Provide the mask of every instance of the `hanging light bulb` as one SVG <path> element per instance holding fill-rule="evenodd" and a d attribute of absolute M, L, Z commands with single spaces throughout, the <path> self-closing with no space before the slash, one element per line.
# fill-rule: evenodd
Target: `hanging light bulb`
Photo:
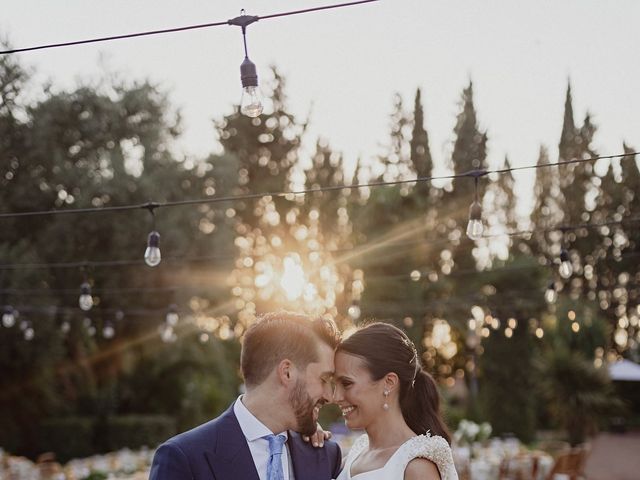
<path fill-rule="evenodd" d="M 554 281 L 551 281 L 548 286 L 545 292 L 545 299 L 548 304 L 553 304 L 557 301 L 558 295 Z"/>
<path fill-rule="evenodd" d="M 562 278 L 566 279 L 570 278 L 573 273 L 573 267 L 567 250 L 563 248 L 560 254 L 560 262 L 559 273 L 562 277 Z"/>
<path fill-rule="evenodd" d="M 80 288 L 79 307 L 84 311 L 88 311 L 92 308 L 93 304 L 93 299 L 91 293 L 91 288 L 89 283 L 85 281 L 82 284 Z"/>
<path fill-rule="evenodd" d="M 60 329 L 63 334 L 67 334 L 70 330 L 70 323 L 67 321 L 65 321 L 61 324 Z"/>
<path fill-rule="evenodd" d="M 245 58 L 240 67 L 242 87 L 243 89 L 240 110 L 246 116 L 254 118 L 259 116 L 263 110 L 260 93 L 258 87 L 258 79 L 256 65 L 249 59 L 246 38 L 246 27 L 260 19 L 256 16 L 245 15 L 242 9 L 241 15 L 228 21 L 230 25 L 240 26 L 242 30 Z"/>
<path fill-rule="evenodd" d="M 113 338 L 115 334 L 115 330 L 111 323 L 108 321 L 106 321 L 102 331 L 103 336 L 105 339 L 109 339 Z"/>
<path fill-rule="evenodd" d="M 145 261 L 148 266 L 153 267 L 157 266 L 161 261 L 161 254 L 159 246 L 160 234 L 156 231 L 152 231 L 148 236 L 148 242 L 147 247 L 145 251 L 144 256 Z"/>
<path fill-rule="evenodd" d="M 348 314 L 351 318 L 354 321 L 359 319 L 361 315 L 361 308 L 358 301 L 354 300 L 352 304 L 349 307 L 347 311 Z"/>
<path fill-rule="evenodd" d="M 246 116 L 254 118 L 262 114 L 263 110 L 263 106 L 261 101 L 261 97 L 258 86 L 258 79 L 256 65 L 246 56 L 240 67 L 241 73 L 242 90 L 241 105 L 241 112 Z"/>
<path fill-rule="evenodd" d="M 10 306 L 5 306 L 3 311 L 2 318 L 2 322 L 3 326 L 7 328 L 11 328 L 15 324 L 17 311 L 16 311 Z"/>
<path fill-rule="evenodd" d="M 160 327 L 160 334 L 161 338 L 164 343 L 172 343 L 176 341 L 177 337 L 172 327 L 166 324 Z"/>
<path fill-rule="evenodd" d="M 177 312 L 177 306 L 173 304 L 169 306 L 169 308 L 165 318 L 166 324 L 171 327 L 172 327 L 176 326 L 179 320 L 179 316 Z"/>
<path fill-rule="evenodd" d="M 471 205 L 469 211 L 469 221 L 467 227 L 466 233 L 469 238 L 474 241 L 479 240 L 482 236 L 484 228 L 482 221 L 482 208 L 479 202 L 476 199 Z"/>
<path fill-rule="evenodd" d="M 142 207 L 148 210 L 151 216 L 151 231 L 148 236 L 147 247 L 144 254 L 144 259 L 146 264 L 151 267 L 157 266 L 161 261 L 161 254 L 159 246 L 160 239 L 160 235 L 156 230 L 155 223 L 155 209 L 159 207 L 159 204 L 153 202 L 149 202 Z"/>
<path fill-rule="evenodd" d="M 26 341 L 30 341 L 34 338 L 35 334 L 35 332 L 33 328 L 30 323 L 29 321 L 27 327 L 24 331 L 24 338 Z"/>
<path fill-rule="evenodd" d="M 466 231 L 467 236 L 472 240 L 476 241 L 480 239 L 482 236 L 484 228 L 482 221 L 482 207 L 478 197 L 478 178 L 481 176 L 486 174 L 487 172 L 483 170 L 474 170 L 468 174 L 474 178 L 474 186 L 475 200 L 471 205 L 469 211 L 469 220 Z"/>

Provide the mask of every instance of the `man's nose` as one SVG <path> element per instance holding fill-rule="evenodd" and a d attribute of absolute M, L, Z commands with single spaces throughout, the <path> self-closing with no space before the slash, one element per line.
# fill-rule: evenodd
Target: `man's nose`
<path fill-rule="evenodd" d="M 322 398 L 328 403 L 332 402 L 333 398 L 333 389 L 332 385 L 329 383 L 325 385 L 323 389 Z"/>
<path fill-rule="evenodd" d="M 337 403 L 342 400 L 343 400 L 343 393 L 341 388 L 337 385 L 336 385 L 333 390 L 332 401 L 333 403 Z"/>

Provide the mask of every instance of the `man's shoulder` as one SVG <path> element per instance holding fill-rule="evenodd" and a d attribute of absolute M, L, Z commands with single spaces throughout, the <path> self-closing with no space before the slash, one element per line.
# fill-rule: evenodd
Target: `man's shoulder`
<path fill-rule="evenodd" d="M 309 464 L 321 467 L 321 475 L 326 475 L 326 478 L 337 478 L 341 467 L 342 454 L 339 446 L 336 442 L 329 440 L 325 441 L 323 447 L 318 448 L 303 440 L 300 434 L 290 431 L 292 455 L 294 463 L 294 467 L 298 461 L 302 465 Z"/>
<path fill-rule="evenodd" d="M 331 455 L 335 454 L 335 452 L 339 452 L 340 450 L 339 444 L 332 440 L 325 440 L 323 447 L 315 447 L 309 442 L 304 441 L 299 433 L 290 431 L 289 434 L 291 438 L 291 441 L 295 442 L 297 446 L 299 446 L 307 451 L 312 452 L 327 452 Z"/>
<path fill-rule="evenodd" d="M 211 447 L 215 446 L 219 430 L 224 426 L 232 414 L 232 409 L 228 409 L 219 416 L 207 422 L 197 426 L 187 431 L 181 433 L 167 440 L 165 443 L 179 447 L 182 451 L 193 451 L 204 446 Z"/>

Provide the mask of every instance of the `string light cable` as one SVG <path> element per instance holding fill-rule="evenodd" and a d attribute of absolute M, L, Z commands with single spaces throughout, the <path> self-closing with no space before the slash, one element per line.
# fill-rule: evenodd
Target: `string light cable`
<path fill-rule="evenodd" d="M 38 263 L 6 264 L 0 264 L 0 270 L 28 269 L 69 268 L 76 268 L 87 267 L 91 268 L 102 267 L 142 266 L 147 264 L 144 259 L 116 260 L 84 261 L 62 262 Z M 164 259 L 163 263 L 181 264 L 194 263 L 236 259 L 230 254 L 228 255 L 190 256 L 175 256 Z"/>
<path fill-rule="evenodd" d="M 544 263 L 523 265 L 506 265 L 484 270 L 479 270 L 474 268 L 470 268 L 461 270 L 454 270 L 450 273 L 446 274 L 442 273 L 442 276 L 446 278 L 454 278 L 464 276 L 496 273 L 514 271 L 521 271 L 547 268 L 555 266 L 553 260 L 547 259 Z M 383 281 L 405 279 L 409 279 L 414 282 L 418 282 L 426 277 L 428 280 L 429 274 L 436 273 L 440 277 L 441 273 L 436 270 L 429 270 L 423 271 L 415 269 L 409 273 L 394 274 L 370 275 L 367 276 L 367 282 L 376 281 Z M 626 259 L 640 256 L 640 252 L 627 252 L 615 258 Z M 441 279 L 430 281 L 430 283 L 435 284 L 439 283 Z"/>
<path fill-rule="evenodd" d="M 0 264 L 0 270 L 45 269 L 60 269 L 86 267 L 96 268 L 105 267 L 144 266 L 146 261 L 139 260 L 122 260 L 84 261 L 40 263 Z M 627 223 L 640 222 L 640 216 L 595 223 L 585 223 L 574 225 L 560 225 L 556 227 L 548 227 L 543 229 L 523 230 L 491 234 L 484 234 L 481 238 L 511 237 L 528 236 L 539 232 L 568 231 L 624 224 Z M 176 264 L 201 263 L 210 262 L 214 263 L 226 260 L 231 261 L 237 258 L 231 253 L 227 255 L 195 256 L 178 256 L 167 258 L 162 262 Z M 393 242 L 380 248 L 392 247 L 394 248 L 425 244 L 424 239 L 405 242 Z M 346 247 L 327 250 L 329 254 L 348 252 L 355 250 L 360 247 Z M 439 238 L 429 242 L 430 247 L 439 244 L 450 243 L 448 239 Z M 129 291 L 129 289 L 102 289 L 95 292 L 112 292 Z M 269 254 L 248 255 L 252 258 L 261 258 Z M 406 274 L 397 275 L 398 279 L 407 275 Z M 623 258 L 632 254 L 621 254 Z M 169 289 L 181 287 L 161 287 Z M 0 289 L 0 293 L 10 291 Z M 62 293 L 73 291 L 68 289 Z M 424 275 L 424 272 L 419 272 Z"/>
<path fill-rule="evenodd" d="M 97 261 L 86 260 L 82 261 L 70 262 L 0 264 L 0 270 L 21 270 L 54 268 L 105 267 L 138 266 L 146 265 L 144 260 L 103 260 Z M 527 236 L 539 232 L 568 231 L 602 227 L 636 222 L 640 222 L 640 216 L 595 223 L 583 223 L 576 225 L 560 225 L 556 227 L 549 227 L 540 229 L 524 230 L 491 234 L 485 234 L 480 238 L 510 237 Z M 178 256 L 165 259 L 165 263 L 179 264 L 227 261 L 236 253 L 231 252 L 227 254 L 200 256 Z M 408 242 L 394 242 L 379 248 L 390 247 L 397 248 L 424 244 L 425 238 Z M 348 252 L 358 249 L 359 247 L 346 247 L 327 250 L 327 253 L 337 253 Z M 440 237 L 429 240 L 430 245 L 450 242 L 449 240 Z M 131 289 L 104 289 L 95 291 L 113 293 L 127 291 Z M 249 255 L 253 258 L 261 258 L 265 255 Z M 169 289 L 176 289 L 181 287 L 161 287 Z M 0 293 L 5 292 L 9 294 L 10 290 L 0 290 Z M 62 292 L 64 293 L 73 291 L 68 289 Z M 407 275 L 403 274 L 396 277 L 400 278 Z M 622 254 L 623 258 L 631 254 Z M 420 272 L 422 276 L 429 273 Z"/>
<path fill-rule="evenodd" d="M 636 222 L 640 221 L 640 216 L 628 217 L 617 220 L 613 220 L 591 223 L 586 223 L 571 225 L 561 225 L 537 229 L 519 230 L 508 232 L 489 234 L 485 234 L 480 238 L 492 238 L 504 236 L 514 237 L 519 236 L 529 236 L 535 233 L 547 233 L 560 231 L 561 232 L 571 231 L 592 228 L 597 228 Z"/>
<path fill-rule="evenodd" d="M 149 242 L 147 250 L 158 246 L 159 236 L 155 230 L 155 209 L 164 206 L 174 206 L 190 204 L 198 204 L 254 198 L 259 198 L 279 196 L 284 197 L 310 193 L 367 187 L 394 185 L 439 179 L 446 179 L 472 177 L 476 186 L 476 200 L 478 178 L 494 173 L 500 174 L 516 170 L 531 169 L 574 163 L 582 163 L 601 159 L 626 158 L 635 156 L 637 152 L 623 154 L 593 157 L 546 164 L 502 169 L 490 171 L 484 170 L 475 170 L 467 173 L 434 177 L 421 177 L 414 179 L 347 185 L 325 187 L 289 192 L 264 193 L 205 199 L 160 203 L 153 202 L 141 205 L 130 205 L 110 207 L 63 210 L 55 210 L 36 212 L 22 212 L 10 214 L 0 214 L 0 218 L 55 214 L 84 213 L 95 213 L 115 210 L 119 211 L 143 208 L 151 213 L 153 221 L 152 232 L 149 236 Z M 639 220 L 639 218 L 628 218 L 616 220 L 591 224 L 585 223 L 572 226 L 565 225 L 539 230 L 529 230 L 483 235 L 473 240 L 486 237 L 505 236 L 529 235 L 537 231 L 565 231 L 606 226 Z M 89 302 L 82 302 L 91 298 L 90 286 L 86 281 L 81 285 L 80 306 L 85 312 L 91 309 Z M 99 262 L 103 265 L 121 265 L 130 264 L 130 261 L 117 260 L 113 261 Z M 16 265 L 0 266 L 15 269 L 20 267 Z M 88 262 L 81 262 L 84 269 L 88 266 Z M 145 262 L 149 265 L 147 252 L 145 254 Z M 69 266 L 59 263 L 49 265 L 62 266 Z M 159 250 L 157 251 L 158 261 L 155 265 L 159 263 Z M 29 268 L 28 264 L 24 264 L 22 268 Z M 152 235 L 157 235 L 157 239 L 152 239 Z M 34 264 L 39 266 L 43 266 L 48 264 Z M 73 262 L 76 266 L 79 262 Z"/>
<path fill-rule="evenodd" d="M 193 30 L 224 26 L 242 26 L 242 22 L 241 17 L 249 17 L 245 21 L 251 20 L 249 23 L 288 16 L 315 12 L 376 2 L 379 0 L 361 0 L 351 2 L 322 6 L 261 16 L 251 16 L 243 15 L 230 20 L 163 29 L 138 32 L 126 34 L 54 43 L 0 51 L 1 55 L 48 49 L 67 47 L 79 45 L 112 41 L 149 36 L 174 33 Z"/>
<path fill-rule="evenodd" d="M 93 295 L 106 294 L 139 293 L 160 292 L 173 292 L 185 287 L 175 286 L 167 286 L 165 287 L 137 287 L 93 289 L 92 290 Z M 57 289 L 37 288 L 19 289 L 12 288 L 8 289 L 0 289 L 0 294 L 19 295 L 25 295 L 54 293 L 65 295 L 77 294 L 78 289 Z"/>
<path fill-rule="evenodd" d="M 97 314 L 101 316 L 108 315 L 113 315 L 119 321 L 127 317 L 133 316 L 142 317 L 148 316 L 149 317 L 166 315 L 167 308 L 149 309 L 126 309 L 126 310 L 115 308 L 98 309 L 97 311 L 89 314 L 79 308 L 68 307 L 64 307 L 53 305 L 13 305 L 13 310 L 28 314 L 47 314 L 51 315 L 62 314 L 72 314 L 77 313 L 82 314 L 83 318 Z"/>
<path fill-rule="evenodd" d="M 465 178 L 477 179 L 491 174 L 501 174 L 520 170 L 546 168 L 571 164 L 592 162 L 597 160 L 618 158 L 623 159 L 631 158 L 640 155 L 640 151 L 620 154 L 592 157 L 544 164 L 540 164 L 491 170 L 473 170 L 465 173 L 436 176 L 418 177 L 412 179 L 336 185 L 289 191 L 265 192 L 186 200 L 160 202 L 154 202 L 106 207 L 95 207 L 71 209 L 61 209 L 7 213 L 0 213 L 0 219 L 52 215 L 85 214 L 118 212 L 142 209 L 146 210 L 169 207 L 223 203 L 259 199 L 267 197 L 278 198 L 289 198 L 295 196 L 346 190 L 353 190 L 363 188 L 371 188 L 428 182 L 436 180 L 451 180 Z"/>

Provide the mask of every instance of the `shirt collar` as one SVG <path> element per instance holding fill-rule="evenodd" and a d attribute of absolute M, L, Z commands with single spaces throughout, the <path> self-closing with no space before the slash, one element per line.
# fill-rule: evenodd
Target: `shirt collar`
<path fill-rule="evenodd" d="M 251 442 L 269 435 L 273 435 L 274 433 L 252 414 L 247 408 L 242 401 L 242 395 L 240 395 L 234 404 L 234 414 L 235 414 L 241 429 L 248 442 Z M 278 434 L 283 435 L 288 439 L 287 430 Z"/>

